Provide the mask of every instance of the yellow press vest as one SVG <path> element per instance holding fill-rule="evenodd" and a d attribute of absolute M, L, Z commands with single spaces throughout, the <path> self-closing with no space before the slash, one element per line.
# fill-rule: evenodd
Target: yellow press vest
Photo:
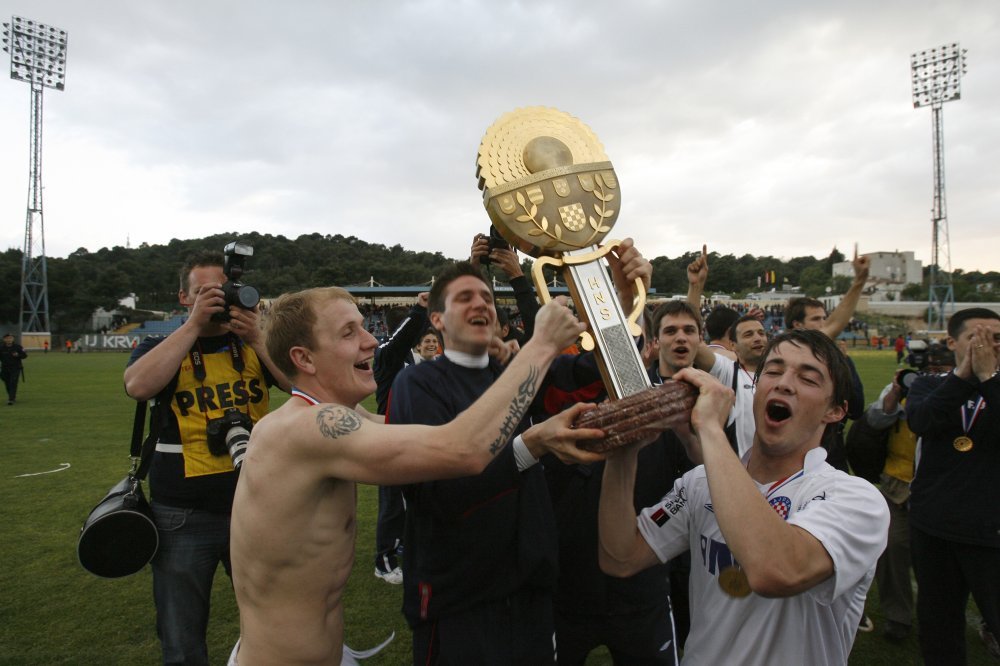
<path fill-rule="evenodd" d="M 898 419 L 896 423 L 891 427 L 888 441 L 886 463 L 884 467 L 884 473 L 907 483 L 912 481 L 914 473 L 915 454 L 917 439 L 916 435 L 909 429 L 905 417 Z"/>
<path fill-rule="evenodd" d="M 177 383 L 171 403 L 171 408 L 177 420 L 181 440 L 186 478 L 234 471 L 230 455 L 213 455 L 208 448 L 206 428 L 209 420 L 222 417 L 227 408 L 235 408 L 248 415 L 254 424 L 268 413 L 269 395 L 261 364 L 255 352 L 247 345 L 241 345 L 240 354 L 245 365 L 241 373 L 236 368 L 228 345 L 212 353 L 200 354 L 205 372 L 205 380 L 197 379 L 191 353 L 186 356 L 180 367 Z"/>

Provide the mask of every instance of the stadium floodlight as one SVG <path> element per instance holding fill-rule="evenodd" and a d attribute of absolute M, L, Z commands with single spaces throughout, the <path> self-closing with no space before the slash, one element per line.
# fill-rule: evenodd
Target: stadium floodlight
<path fill-rule="evenodd" d="M 65 89 L 67 33 L 57 28 L 18 16 L 13 16 L 11 22 L 3 24 L 3 50 L 9 53 L 11 78 L 29 83 L 31 90 L 31 103 L 29 188 L 22 267 L 20 332 L 22 345 L 40 347 L 50 334 L 44 230 L 44 217 L 42 207 L 42 125 L 43 89 L 49 88 L 61 91 Z M 25 340 L 25 334 L 33 334 L 30 340 Z"/>
<path fill-rule="evenodd" d="M 947 45 L 911 54 L 912 89 L 914 109 L 926 106 L 939 106 L 943 103 L 961 98 L 960 82 L 962 75 L 966 74 L 965 55 L 967 50 L 960 48 L 958 42 Z"/>
<path fill-rule="evenodd" d="M 14 15 L 10 23 L 3 23 L 3 47 L 11 56 L 11 78 L 59 90 L 64 90 L 67 46 L 67 35 L 65 31 Z"/>
<path fill-rule="evenodd" d="M 941 330 L 945 328 L 947 305 L 954 313 L 955 305 L 951 271 L 949 234 L 945 198 L 944 159 L 942 108 L 943 103 L 961 98 L 960 78 L 966 73 L 966 52 L 957 42 L 915 53 L 910 56 L 914 108 L 930 106 L 932 111 L 933 147 L 934 167 L 933 171 L 934 191 L 932 214 L 932 254 L 929 278 L 928 328 Z"/>

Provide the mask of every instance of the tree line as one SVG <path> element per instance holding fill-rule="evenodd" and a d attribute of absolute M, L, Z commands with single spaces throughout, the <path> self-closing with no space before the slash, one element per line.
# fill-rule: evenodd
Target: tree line
<path fill-rule="evenodd" d="M 331 285 L 348 286 L 367 284 L 370 278 L 383 285 L 425 285 L 448 264 L 456 260 L 437 252 L 413 252 L 396 245 L 369 243 L 353 236 L 310 234 L 291 239 L 281 235 L 225 233 L 189 240 L 172 239 L 167 245 L 102 248 L 94 253 L 82 247 L 64 258 L 47 258 L 49 308 L 52 333 L 84 331 L 95 308 L 116 309 L 119 299 L 135 293 L 140 310 L 170 311 L 177 308 L 178 268 L 193 251 L 222 248 L 235 238 L 252 244 L 255 250 L 242 281 L 256 287 L 266 297 L 306 287 Z M 776 285 L 794 285 L 810 296 L 845 292 L 851 278 L 831 277 L 832 265 L 845 259 L 835 247 L 825 259 L 808 256 L 781 259 L 776 257 L 709 253 L 710 272 L 705 294 L 725 293 L 737 298 Z M 10 248 L 0 255 L 0 322 L 15 326 L 20 317 L 20 288 L 22 251 Z M 958 269 L 952 274 L 956 301 L 1000 301 L 1000 272 L 964 272 Z M 673 258 L 662 256 L 650 259 L 654 267 L 652 286 L 660 295 L 687 292 L 686 267 L 698 254 L 689 252 Z M 927 300 L 927 267 L 922 285 L 909 285 L 902 294 L 908 300 Z M 526 275 L 530 261 L 523 262 Z"/>

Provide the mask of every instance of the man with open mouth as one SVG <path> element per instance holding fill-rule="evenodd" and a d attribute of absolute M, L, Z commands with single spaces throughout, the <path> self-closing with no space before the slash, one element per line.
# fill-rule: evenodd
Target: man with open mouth
<path fill-rule="evenodd" d="M 509 421 L 504 443 L 513 440 L 481 473 L 441 482 L 414 484 L 406 487 L 407 521 L 405 536 L 403 611 L 413 631 L 413 664 L 474 664 L 478 666 L 555 663 L 553 596 L 557 570 L 557 527 L 544 472 L 538 460 L 547 450 L 519 418 Z M 388 422 L 434 425 L 448 422 L 509 372 L 487 353 L 496 334 L 496 307 L 491 286 L 478 267 L 465 261 L 436 276 L 429 300 L 430 320 L 444 338 L 444 354 L 400 374 L 393 386 Z M 648 278 L 652 268 L 627 238 L 610 258 L 622 270 L 614 272 L 617 290 L 631 289 L 637 278 Z M 573 388 L 589 385 L 601 377 L 591 356 L 583 354 L 556 360 L 548 377 L 572 377 Z M 553 419 L 581 413 L 582 404 L 576 404 Z"/>
<path fill-rule="evenodd" d="M 851 378 L 843 356 L 829 337 L 818 331 L 794 330 L 774 338 L 762 357 L 753 404 L 756 429 L 753 446 L 740 460 L 723 431 L 734 399 L 731 389 L 695 368 L 680 371 L 674 378 L 691 382 L 700 390 L 686 443 L 692 459 L 704 464 L 685 474 L 659 503 L 635 514 L 632 501 L 638 446 L 627 447 L 610 454 L 606 462 L 600 510 L 600 559 L 602 568 L 611 575 L 628 576 L 689 549 L 692 554 L 691 589 L 692 619 L 683 664 L 846 664 L 878 558 L 885 546 L 889 516 L 885 501 L 871 483 L 831 468 L 820 445 L 824 430 L 844 417 Z"/>
<path fill-rule="evenodd" d="M 371 364 L 378 341 L 367 331 L 353 297 L 345 290 L 330 286 L 282 295 L 271 304 L 265 326 L 267 348 L 278 369 L 293 381 L 292 399 L 260 420 L 251 434 L 233 504 L 231 537 L 233 581 L 240 612 L 241 639 L 230 658 L 230 664 L 340 664 L 344 653 L 344 590 L 353 565 L 356 531 L 357 483 L 396 485 L 477 473 L 505 452 L 511 424 L 520 422 L 551 361 L 585 329 L 559 298 L 539 310 L 535 334 L 492 387 L 465 411 L 438 427 L 388 425 L 358 405 L 377 388 Z M 602 437 L 601 430 L 571 429 L 573 410 L 554 418 L 524 432 L 524 440 L 544 439 L 551 445 L 562 442 L 567 453 L 591 462 L 600 457 L 575 448 L 576 439 Z"/>

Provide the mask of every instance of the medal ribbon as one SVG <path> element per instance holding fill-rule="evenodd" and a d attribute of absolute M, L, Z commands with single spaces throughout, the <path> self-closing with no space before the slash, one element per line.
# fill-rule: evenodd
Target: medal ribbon
<path fill-rule="evenodd" d="M 765 499 L 769 500 L 774 493 L 782 487 L 803 476 L 805 470 L 801 470 L 785 478 L 775 482 L 766 492 Z"/>
<path fill-rule="evenodd" d="M 320 401 L 307 394 L 301 390 L 295 387 L 292 387 L 291 394 L 292 397 L 297 397 L 305 401 L 311 405 L 316 405 L 320 404 Z"/>
<path fill-rule="evenodd" d="M 975 421 L 978 417 L 985 403 L 984 399 L 981 395 L 974 406 L 972 407 L 971 416 L 968 411 L 968 402 L 961 407 L 961 419 L 964 432 L 967 436 Z"/>

